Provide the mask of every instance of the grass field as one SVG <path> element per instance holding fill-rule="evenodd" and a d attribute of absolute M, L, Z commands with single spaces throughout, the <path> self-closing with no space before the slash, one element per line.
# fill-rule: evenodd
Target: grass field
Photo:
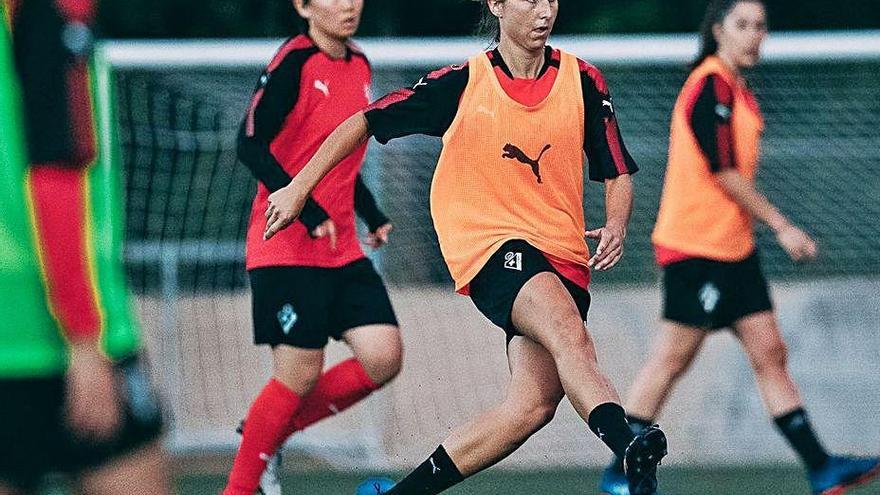
<path fill-rule="evenodd" d="M 801 471 L 795 467 L 780 468 L 756 467 L 728 468 L 719 469 L 661 468 L 661 490 L 663 495 L 808 495 L 810 491 Z M 500 470 L 492 470 L 478 475 L 446 493 L 453 495 L 475 494 L 482 495 L 532 494 L 547 495 L 589 495 L 598 494 L 597 485 L 600 473 L 596 471 L 568 470 L 524 472 L 512 472 Z M 358 483 L 369 475 L 326 473 L 287 474 L 282 478 L 286 495 L 352 495 Z M 217 495 L 222 488 L 224 480 L 222 476 L 212 475 L 185 475 L 178 478 L 179 495 Z M 872 484 L 851 491 L 846 495 L 859 495 L 880 494 L 880 479 Z"/>

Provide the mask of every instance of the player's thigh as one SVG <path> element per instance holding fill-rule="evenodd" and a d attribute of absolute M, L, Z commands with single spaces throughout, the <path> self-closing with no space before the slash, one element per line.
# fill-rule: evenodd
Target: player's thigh
<path fill-rule="evenodd" d="M 557 274 L 552 272 L 541 272 L 527 281 L 517 295 L 512 308 L 511 317 L 514 328 L 523 335 L 530 338 L 543 346 L 552 353 L 562 350 L 592 349 L 592 345 L 588 337 L 583 317 L 572 295 Z"/>
<path fill-rule="evenodd" d="M 323 368 L 324 360 L 324 349 L 314 349 L 291 346 L 282 344 L 272 348 L 273 364 L 273 377 L 299 395 L 305 395 L 312 389 L 319 378 Z"/>
<path fill-rule="evenodd" d="M 664 320 L 661 324 L 660 331 L 653 341 L 651 351 L 651 359 L 656 361 L 661 366 L 677 371 L 682 371 L 690 365 L 704 343 L 707 333 L 704 329 L 691 326 L 668 320 Z"/>
<path fill-rule="evenodd" d="M 772 311 L 765 311 L 746 316 L 736 321 L 733 326 L 735 333 L 752 363 L 758 366 L 775 365 L 784 366 L 787 355 L 787 348 L 779 328 L 775 315 Z"/>
<path fill-rule="evenodd" d="M 90 495 L 163 495 L 171 493 L 170 484 L 170 479 L 166 455 L 157 441 L 135 451 L 114 459 L 106 464 L 81 474 L 79 478 L 79 483 L 82 493 Z"/>
<path fill-rule="evenodd" d="M 343 338 L 374 383 L 381 384 L 396 376 L 400 369 L 402 358 L 402 340 L 398 327 L 387 324 L 375 324 L 353 328 L 344 332 Z"/>

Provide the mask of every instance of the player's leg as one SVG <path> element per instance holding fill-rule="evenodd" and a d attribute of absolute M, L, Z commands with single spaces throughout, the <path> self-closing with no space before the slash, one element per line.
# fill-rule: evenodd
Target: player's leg
<path fill-rule="evenodd" d="M 290 426 L 290 434 L 301 430 L 325 418 L 340 413 L 362 400 L 394 378 L 400 370 L 402 349 L 399 329 L 395 326 L 387 325 L 370 325 L 350 330 L 344 334 L 344 339 L 353 352 L 354 357 L 337 364 L 323 373 L 310 393 L 303 398 L 302 404 Z"/>
<path fill-rule="evenodd" d="M 659 429 L 651 427 L 636 435 L 630 429 L 615 389 L 599 368 L 595 348 L 581 313 L 569 290 L 556 273 L 544 272 L 531 278 L 520 291 L 513 306 L 512 319 L 514 326 L 524 335 L 533 339 L 547 349 L 553 358 L 564 390 L 575 409 L 593 431 L 616 455 L 624 458 L 631 494 L 652 493 L 656 490 L 656 466 L 666 453 L 666 438 Z"/>
<path fill-rule="evenodd" d="M 162 495 L 171 493 L 167 462 L 165 455 L 158 441 L 148 445 L 115 459 L 100 467 L 86 471 L 79 476 L 79 485 L 82 493 L 93 495 Z"/>
<path fill-rule="evenodd" d="M 330 334 L 335 338 L 344 340 L 355 356 L 336 365 L 323 373 L 311 393 L 306 397 L 291 426 L 291 431 L 299 431 L 320 420 L 350 407 L 396 377 L 401 367 L 402 353 L 402 343 L 396 317 L 384 283 L 368 259 L 361 259 L 337 270 L 334 276 L 336 280 L 336 289 L 334 293 L 333 313 L 329 319 Z"/>
<path fill-rule="evenodd" d="M 821 494 L 841 494 L 846 487 L 866 482 L 880 474 L 880 459 L 844 457 L 829 455 L 815 434 L 796 385 L 787 366 L 787 349 L 780 332 L 775 316 L 772 311 L 765 311 L 741 318 L 733 326 L 750 360 L 762 398 L 778 429 L 798 455 L 806 467 L 814 493 Z"/>
<path fill-rule="evenodd" d="M 302 403 L 302 398 L 310 392 L 320 376 L 324 360 L 324 347 L 329 339 L 326 330 L 333 286 L 326 270 L 303 267 L 272 267 L 249 272 L 251 281 L 255 342 L 272 346 L 273 374 L 251 405 L 242 427 L 242 441 L 235 459 L 224 495 L 252 495 L 257 489 L 266 464 L 289 436 L 291 423 Z"/>
<path fill-rule="evenodd" d="M 464 479 L 498 462 L 514 451 L 532 435 L 551 420 L 563 395 L 555 364 L 549 353 L 540 345 L 525 337 L 514 337 L 507 348 L 511 374 L 511 380 L 505 399 L 498 405 L 469 422 L 456 428 L 452 433 L 429 458 L 390 491 L 389 495 L 437 494 L 460 482 Z"/>
<path fill-rule="evenodd" d="M 660 413 L 670 392 L 680 377 L 687 371 L 701 347 L 707 334 L 705 330 L 667 320 L 663 322 L 660 332 L 652 346 L 648 360 L 639 372 L 627 396 L 627 420 L 634 433 L 654 424 L 654 420 Z M 615 494 L 628 493 L 627 483 L 623 469 L 623 458 L 616 456 L 604 472 L 600 488 L 605 493 Z"/>

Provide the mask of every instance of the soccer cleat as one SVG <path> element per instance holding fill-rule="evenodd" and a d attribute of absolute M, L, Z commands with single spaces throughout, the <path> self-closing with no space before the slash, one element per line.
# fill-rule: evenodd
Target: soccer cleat
<path fill-rule="evenodd" d="M 629 495 L 629 485 L 626 476 L 621 472 L 610 467 L 605 469 L 599 487 L 601 493 L 608 495 Z"/>
<path fill-rule="evenodd" d="M 667 442 L 665 434 L 655 425 L 645 429 L 634 438 L 626 450 L 624 458 L 624 470 L 629 489 L 629 495 L 657 495 L 657 484 L 656 467 L 667 453 Z"/>
<path fill-rule="evenodd" d="M 394 487 L 395 483 L 394 481 L 388 478 L 378 477 L 374 477 L 366 480 L 359 485 L 356 490 L 355 495 L 381 495 L 386 493 Z"/>
<path fill-rule="evenodd" d="M 850 488 L 867 483 L 880 474 L 880 458 L 864 458 L 832 456 L 827 461 L 823 467 L 808 472 L 809 481 L 814 495 L 841 495 L 847 492 Z"/>
<path fill-rule="evenodd" d="M 278 473 L 280 471 L 281 463 L 281 453 L 279 452 L 269 458 L 265 469 L 260 478 L 260 481 L 257 492 L 258 495 L 282 495 L 281 485 Z"/>

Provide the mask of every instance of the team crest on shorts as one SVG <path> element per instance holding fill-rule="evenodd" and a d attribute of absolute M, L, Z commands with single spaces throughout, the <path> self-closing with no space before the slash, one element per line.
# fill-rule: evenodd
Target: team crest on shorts
<path fill-rule="evenodd" d="M 291 304 L 285 304 L 277 314 L 278 321 L 285 335 L 289 334 L 289 333 L 297 321 L 298 317 Z"/>
<path fill-rule="evenodd" d="M 518 252 L 508 252 L 505 257 L 504 267 L 511 270 L 522 271 L 522 253 Z"/>
<path fill-rule="evenodd" d="M 708 282 L 703 285 L 703 286 L 699 292 L 698 296 L 704 310 L 708 315 L 714 312 L 720 299 L 721 295 L 720 291 L 715 284 Z"/>

